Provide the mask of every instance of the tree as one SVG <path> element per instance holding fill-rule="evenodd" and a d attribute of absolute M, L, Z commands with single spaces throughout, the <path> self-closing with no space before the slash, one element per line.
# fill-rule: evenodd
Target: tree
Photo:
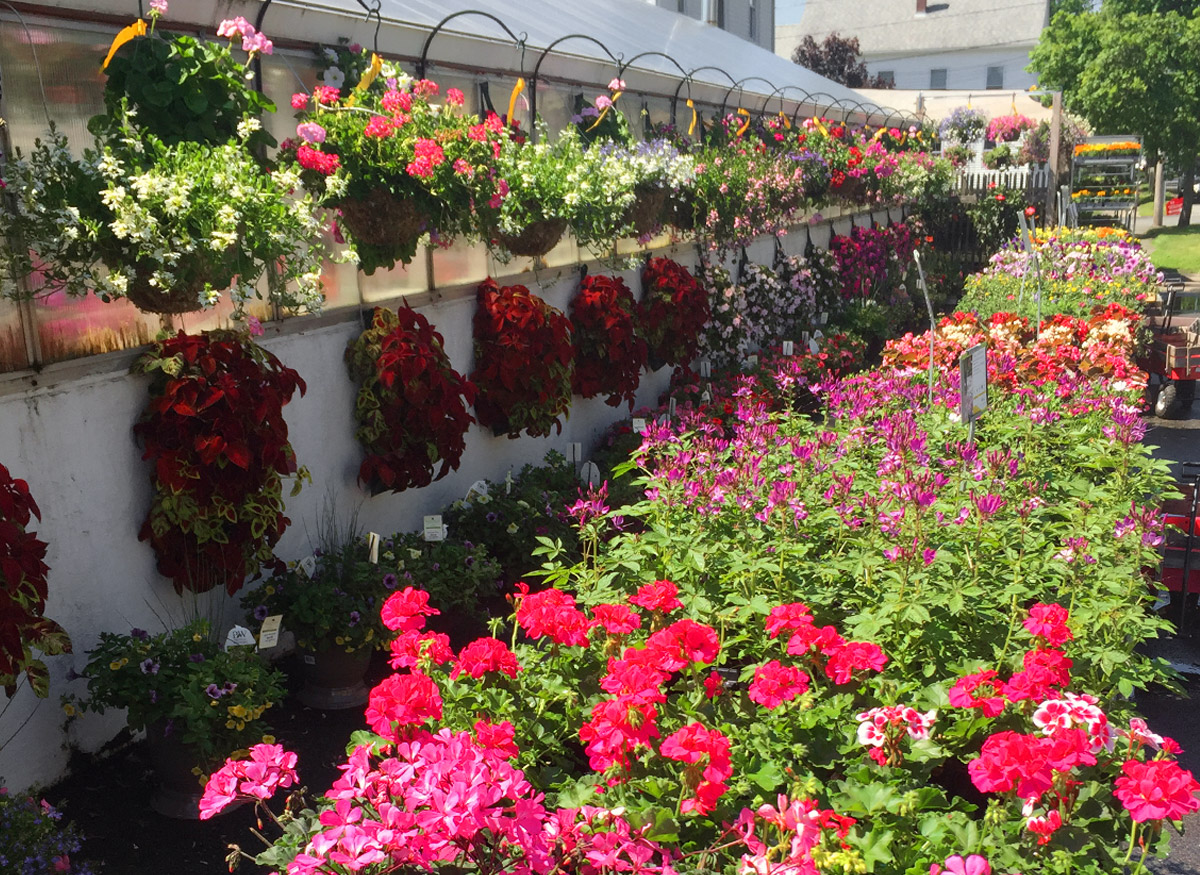
<path fill-rule="evenodd" d="M 836 33 L 832 33 L 819 45 L 811 35 L 805 37 L 792 53 L 792 61 L 822 76 L 850 87 L 893 88 L 895 84 L 869 74 L 860 57 L 860 46 L 857 37 L 845 38 Z"/>
<path fill-rule="evenodd" d="M 1038 73 L 1040 86 L 1064 91 L 1064 106 L 1087 119 L 1098 133 L 1130 133 L 1139 135 L 1150 158 L 1168 160 L 1183 169 L 1184 209 L 1180 217 L 1180 226 L 1189 224 L 1195 166 L 1200 145 L 1200 4 L 1193 0 L 1105 0 L 1098 12 L 1064 8 L 1055 14 L 1031 56 L 1030 69 Z"/>

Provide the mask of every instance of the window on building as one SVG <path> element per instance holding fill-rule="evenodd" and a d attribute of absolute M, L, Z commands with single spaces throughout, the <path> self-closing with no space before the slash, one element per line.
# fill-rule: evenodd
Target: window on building
<path fill-rule="evenodd" d="M 947 69 L 942 68 L 931 69 L 930 76 L 930 90 L 945 90 L 947 87 Z"/>
<path fill-rule="evenodd" d="M 1004 68 L 1001 66 L 988 66 L 986 73 L 986 89 L 1002 89 L 1004 86 Z"/>
<path fill-rule="evenodd" d="M 748 10 L 749 16 L 749 39 L 752 41 L 757 41 L 758 35 L 758 25 L 756 4 L 755 0 L 749 0 Z"/>
<path fill-rule="evenodd" d="M 881 83 L 885 83 L 889 86 L 894 86 L 895 82 L 894 71 L 888 70 L 881 70 L 876 74 Z"/>

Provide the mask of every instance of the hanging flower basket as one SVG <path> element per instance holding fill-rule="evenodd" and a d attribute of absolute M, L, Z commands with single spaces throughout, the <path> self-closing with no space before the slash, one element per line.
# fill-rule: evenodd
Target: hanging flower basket
<path fill-rule="evenodd" d="M 360 200 L 347 200 L 340 204 L 341 224 L 350 231 L 356 241 L 374 245 L 406 249 L 412 246 L 424 229 L 425 220 L 411 200 L 398 198 L 386 189 L 379 187 L 370 190 L 366 197 Z"/>
<path fill-rule="evenodd" d="M 150 264 L 138 264 L 135 268 L 135 277 L 128 285 L 126 296 L 131 303 L 144 312 L 160 314 L 180 314 L 201 310 L 204 306 L 199 297 L 206 286 L 216 290 L 225 290 L 232 284 L 233 271 L 223 270 L 214 275 L 213 255 L 209 254 L 207 258 L 194 256 L 180 262 L 187 265 L 179 272 L 188 275 L 187 279 L 175 283 L 168 289 L 153 284 L 154 265 Z"/>
<path fill-rule="evenodd" d="M 628 221 L 633 227 L 638 237 L 643 237 L 654 233 L 661 225 L 668 198 L 668 189 L 660 188 L 638 187 L 637 196 L 628 213 Z"/>
<path fill-rule="evenodd" d="M 688 232 L 693 231 L 696 226 L 696 208 L 694 202 L 685 194 L 677 192 L 670 197 L 664 209 L 669 223 L 681 231 Z"/>
<path fill-rule="evenodd" d="M 567 228 L 566 219 L 548 219 L 535 221 L 530 224 L 518 234 L 514 235 L 500 233 L 498 237 L 503 246 L 514 255 L 528 257 L 541 257 L 551 251 L 558 243 Z"/>

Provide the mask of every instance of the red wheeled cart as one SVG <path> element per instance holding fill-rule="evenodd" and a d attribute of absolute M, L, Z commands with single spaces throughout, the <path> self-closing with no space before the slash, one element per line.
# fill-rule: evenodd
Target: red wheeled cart
<path fill-rule="evenodd" d="M 1151 343 L 1144 358 L 1138 362 L 1149 374 L 1147 398 L 1156 416 L 1166 419 L 1176 419 L 1186 412 L 1195 396 L 1196 380 L 1200 378 L 1200 313 L 1183 314 L 1175 312 L 1184 296 L 1182 283 L 1170 283 L 1160 304 L 1147 310 L 1147 324 L 1152 336 Z"/>

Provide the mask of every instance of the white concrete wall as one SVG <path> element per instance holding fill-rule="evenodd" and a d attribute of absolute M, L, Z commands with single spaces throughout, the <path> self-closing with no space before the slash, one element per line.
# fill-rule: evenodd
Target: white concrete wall
<path fill-rule="evenodd" d="M 51 698 L 39 701 L 23 687 L 9 703 L 0 698 L 0 777 L 13 790 L 52 781 L 64 774 L 70 745 L 94 752 L 124 725 L 121 714 L 86 715 L 67 723 L 58 701 L 64 693 L 83 694 L 84 684 L 68 680 L 72 668 L 82 668 L 101 631 L 126 632 L 136 626 L 157 632 L 200 611 L 231 622 L 237 615 L 236 599 L 179 597 L 156 572 L 153 551 L 136 537 L 151 500 L 150 478 L 130 430 L 147 401 L 148 378 L 131 376 L 127 369 L 135 353 L 121 353 L 50 366 L 41 372 L 10 374 L 0 379 L 0 459 L 17 478 L 26 479 L 44 515 L 35 532 L 48 543 L 49 597 L 46 613 L 66 627 L 76 647 L 73 655 L 50 659 Z M 577 399 L 560 437 L 509 440 L 473 426 L 461 470 L 424 489 L 371 497 L 355 483 L 362 452 L 354 437 L 354 389 L 343 364 L 344 347 L 360 332 L 358 321 L 327 324 L 291 319 L 261 342 L 307 381 L 308 393 L 284 408 L 298 462 L 310 469 L 314 482 L 286 504 L 292 524 L 276 550 L 282 559 L 297 559 L 311 552 L 308 533 L 315 533 L 324 502 L 331 499 L 345 514 L 358 507 L 363 528 L 386 534 L 418 528 L 423 516 L 462 496 L 477 478 L 500 479 L 508 469 L 539 461 L 552 447 L 566 454 L 571 440 L 590 448 L 607 425 L 628 414 L 597 399 Z M 418 306 L 445 337 L 454 366 L 466 374 L 472 368 L 471 323 L 475 307 L 474 287 L 444 291 L 443 300 Z M 565 311 L 578 286 L 575 267 L 513 277 Z M 669 368 L 644 377 L 637 404 L 654 404 L 669 379 Z M 831 231 L 848 234 L 851 219 L 842 217 L 816 223 L 811 230 L 815 246 L 827 247 Z M 751 259 L 769 264 L 775 251 L 768 238 L 748 248 Z M 783 238 L 787 253 L 802 253 L 807 238 L 803 230 Z M 695 246 L 680 246 L 669 254 L 690 267 L 696 264 Z M 637 296 L 642 292 L 636 270 L 623 275 Z"/>
<path fill-rule="evenodd" d="M 893 71 L 895 88 L 899 89 L 930 90 L 930 69 L 943 68 L 947 70 L 946 89 L 977 89 L 982 92 L 986 89 L 988 66 L 1000 66 L 1004 68 L 1004 79 L 1001 91 L 1023 92 L 1036 83 L 1036 76 L 1023 69 L 1030 63 L 1027 51 L 1015 50 L 976 50 L 914 56 L 864 56 L 863 60 L 872 76 L 884 71 Z"/>

